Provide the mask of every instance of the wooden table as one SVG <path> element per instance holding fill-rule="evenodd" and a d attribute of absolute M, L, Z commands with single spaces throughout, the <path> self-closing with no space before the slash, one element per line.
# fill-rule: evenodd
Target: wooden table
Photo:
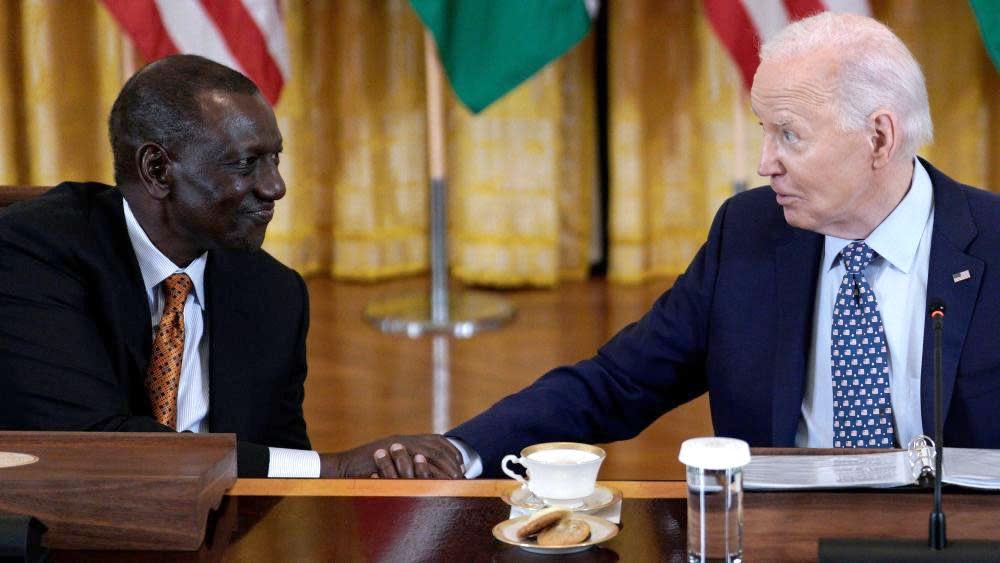
<path fill-rule="evenodd" d="M 685 561 L 686 491 L 683 482 L 607 482 L 624 492 L 621 534 L 603 546 L 578 554 L 560 557 L 533 555 L 494 540 L 491 527 L 508 517 L 509 508 L 497 496 L 511 481 L 263 480 L 239 480 L 227 497 L 222 510 L 209 526 L 210 538 L 198 552 L 56 552 L 51 561 L 444 561 L 452 563 L 472 561 Z M 925 537 L 932 498 L 929 490 L 794 492 L 748 492 L 745 496 L 745 554 L 748 561 L 815 561 L 819 537 Z M 1000 495 L 953 490 L 944 495 L 950 538 L 1000 539 Z"/>

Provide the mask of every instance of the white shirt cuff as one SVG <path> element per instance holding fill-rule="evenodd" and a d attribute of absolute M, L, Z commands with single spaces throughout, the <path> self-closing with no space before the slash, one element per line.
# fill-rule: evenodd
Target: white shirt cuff
<path fill-rule="evenodd" d="M 268 478 L 319 478 L 321 467 L 319 454 L 315 451 L 269 447 Z"/>
<path fill-rule="evenodd" d="M 463 464 L 466 469 L 465 476 L 468 479 L 478 478 L 483 472 L 482 460 L 479 454 L 461 440 L 454 438 L 446 437 L 461 453 L 463 460 Z"/>

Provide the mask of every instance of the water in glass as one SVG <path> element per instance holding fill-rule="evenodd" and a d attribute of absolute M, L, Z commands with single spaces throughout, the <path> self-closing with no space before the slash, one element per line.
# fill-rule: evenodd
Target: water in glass
<path fill-rule="evenodd" d="M 742 530 L 743 524 L 742 501 L 742 468 L 716 470 L 704 469 L 688 466 L 687 471 L 688 501 L 688 523 L 688 563 L 726 562 L 742 563 Z"/>

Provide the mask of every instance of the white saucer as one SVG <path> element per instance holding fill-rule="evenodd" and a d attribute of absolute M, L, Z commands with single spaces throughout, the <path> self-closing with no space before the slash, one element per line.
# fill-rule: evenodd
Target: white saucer
<path fill-rule="evenodd" d="M 493 534 L 495 538 L 502 542 L 519 547 L 529 552 L 541 554 L 564 554 L 584 551 L 598 544 L 614 538 L 619 532 L 618 526 L 613 523 L 601 518 L 585 514 L 574 514 L 573 518 L 579 519 L 587 523 L 591 530 L 591 535 L 586 541 L 566 546 L 551 547 L 538 545 L 533 539 L 523 540 L 517 537 L 517 532 L 530 516 L 522 516 L 504 521 L 496 525 L 493 529 Z"/>
<path fill-rule="evenodd" d="M 622 499 L 622 492 L 615 488 L 596 484 L 594 492 L 583 500 L 580 506 L 569 507 L 575 512 L 589 513 L 597 511 L 612 505 Z M 535 511 L 551 505 L 537 497 L 524 486 L 517 485 L 501 494 L 501 499 L 509 505 L 517 508 Z"/>

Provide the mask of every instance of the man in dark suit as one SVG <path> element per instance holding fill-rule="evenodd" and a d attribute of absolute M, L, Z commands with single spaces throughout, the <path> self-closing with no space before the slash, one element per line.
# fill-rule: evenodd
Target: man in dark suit
<path fill-rule="evenodd" d="M 114 105 L 109 122 L 117 188 L 94 183 L 64 183 L 35 200 L 10 207 L 0 217 L 0 428 L 26 430 L 179 431 L 236 432 L 240 476 L 348 477 L 399 472 L 405 476 L 459 477 L 461 458 L 452 445 L 439 436 L 398 437 L 377 441 L 346 452 L 319 454 L 311 450 L 303 414 L 308 298 L 303 278 L 259 249 L 276 203 L 286 192 L 277 166 L 283 143 L 273 112 L 250 79 L 204 58 L 184 55 L 165 58 L 142 69 L 125 84 Z"/>
<path fill-rule="evenodd" d="M 708 391 L 716 434 L 744 439 L 753 446 L 893 447 L 933 427 L 932 331 L 925 319 L 928 303 L 939 300 L 946 304 L 943 353 L 945 438 L 950 446 L 1000 448 L 1000 346 L 995 345 L 1000 324 L 1000 197 L 956 182 L 914 155 L 932 134 L 924 79 L 912 55 L 889 29 L 866 17 L 824 13 L 791 25 L 764 46 L 751 95 L 765 138 L 758 173 L 771 178 L 771 185 L 734 196 L 718 212 L 706 242 L 687 270 L 642 319 L 622 330 L 591 359 L 554 370 L 448 433 L 469 458 L 470 474 L 499 475 L 501 457 L 534 443 L 553 441 L 607 442 L 632 438 L 667 411 Z"/>

